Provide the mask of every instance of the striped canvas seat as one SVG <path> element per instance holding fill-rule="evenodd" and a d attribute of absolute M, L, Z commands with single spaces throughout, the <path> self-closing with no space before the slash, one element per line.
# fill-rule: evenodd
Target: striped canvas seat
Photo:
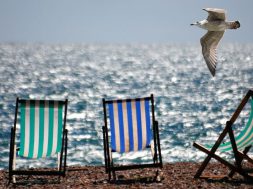
<path fill-rule="evenodd" d="M 108 104 L 110 125 L 111 127 L 111 147 L 113 151 L 122 153 L 125 152 L 135 151 L 142 150 L 150 146 L 151 138 L 152 134 L 151 133 L 150 105 L 150 100 L 146 99 L 141 99 L 139 100 L 123 100 L 113 101 Z"/>
<path fill-rule="evenodd" d="M 43 157 L 52 156 L 57 153 L 61 151 L 62 141 L 63 116 L 63 103 L 55 101 L 25 100 L 21 102 L 21 110 L 20 127 L 21 125 L 20 148 L 19 155 L 24 157 L 35 158 L 39 158 Z"/>
<path fill-rule="evenodd" d="M 197 171 L 194 177 L 197 178 L 203 177 L 206 178 L 206 176 L 201 176 L 203 172 L 206 168 L 211 159 L 213 158 L 229 168 L 231 171 L 227 176 L 232 177 L 236 171 L 239 174 L 248 179 L 253 180 L 253 176 L 248 173 L 250 173 L 249 169 L 242 166 L 242 162 L 245 160 L 253 164 L 253 159 L 247 155 L 247 154 L 252 146 L 253 142 L 253 91 L 249 90 L 233 114 L 229 121 L 228 120 L 224 129 L 216 141 L 213 146 L 207 145 L 202 145 L 198 143 L 194 142 L 193 146 L 207 154 L 207 156 Z M 245 106 L 249 101 L 250 103 L 251 111 L 249 117 L 248 122 L 238 135 L 234 135 L 233 125 Z M 215 151 L 219 151 L 220 153 L 229 151 L 233 154 L 234 162 L 232 163 L 220 156 L 221 155 Z M 222 143 L 226 136 L 228 136 L 229 140 L 228 142 Z M 217 178 L 217 175 L 214 176 Z"/>
<path fill-rule="evenodd" d="M 104 149 L 105 161 L 105 165 L 106 171 L 109 176 L 109 181 L 111 178 L 111 172 L 115 180 L 115 171 L 137 168 L 154 167 L 162 167 L 162 160 L 160 146 L 158 123 L 155 119 L 154 108 L 154 103 L 153 94 L 149 97 L 132 99 L 103 100 L 104 118 L 105 126 L 103 126 Z M 151 148 L 152 155 L 153 159 L 153 163 L 146 164 L 117 166 L 113 164 L 113 152 L 123 153 L 140 151 L 147 148 Z"/>
<path fill-rule="evenodd" d="M 68 100 L 63 101 L 41 100 L 31 100 L 21 99 L 17 98 L 16 103 L 14 125 L 11 129 L 10 149 L 9 164 L 9 182 L 15 181 L 15 175 L 52 175 L 65 176 L 66 167 L 67 147 L 67 133 L 66 124 L 67 108 Z M 30 159 L 48 158 L 46 157 L 53 157 L 58 163 L 57 170 L 47 170 L 49 169 L 42 170 L 16 169 L 16 158 L 25 158 L 28 164 Z M 20 125 L 20 129 L 16 128 Z"/>
<path fill-rule="evenodd" d="M 253 101 L 252 99 L 250 100 L 251 104 L 251 110 L 250 115 L 248 121 L 246 125 L 243 129 L 235 139 L 238 150 L 239 150 L 243 151 L 241 150 L 246 149 L 244 148 L 253 144 Z M 223 143 L 219 146 L 218 150 L 224 152 L 228 151 L 232 151 L 232 146 L 230 140 L 229 142 Z"/>

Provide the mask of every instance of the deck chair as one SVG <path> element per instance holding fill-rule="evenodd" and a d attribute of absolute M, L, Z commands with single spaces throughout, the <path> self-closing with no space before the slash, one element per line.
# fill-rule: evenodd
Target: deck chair
<path fill-rule="evenodd" d="M 40 100 L 29 100 L 21 99 L 17 98 L 16 103 L 15 116 L 14 121 L 14 125 L 11 129 L 10 149 L 9 162 L 9 182 L 15 182 L 15 175 L 54 175 L 65 176 L 66 167 L 67 147 L 67 137 L 66 120 L 67 108 L 68 100 L 62 101 Z M 25 158 L 29 163 L 29 159 L 33 159 L 46 158 L 55 156 L 56 159 L 58 154 L 58 169 L 46 169 L 40 170 L 32 169 L 34 170 L 26 169 L 16 169 L 16 157 Z"/>
<path fill-rule="evenodd" d="M 103 133 L 105 164 L 105 169 L 108 174 L 110 181 L 112 174 L 114 181 L 116 178 L 116 171 L 131 169 L 154 167 L 162 168 L 162 158 L 161 153 L 159 136 L 158 123 L 155 119 L 154 108 L 154 99 L 152 94 L 150 97 L 132 99 L 118 100 L 107 100 L 103 99 L 104 120 Z M 113 152 L 123 153 L 140 151 L 148 148 L 151 148 L 153 159 L 152 163 L 124 165 L 113 165 Z"/>
<path fill-rule="evenodd" d="M 213 158 L 228 167 L 232 171 L 226 176 L 232 177 L 236 171 L 245 178 L 248 179 L 253 179 L 253 177 L 249 174 L 251 170 L 243 168 L 242 164 L 243 160 L 247 160 L 249 163 L 253 163 L 253 159 L 248 156 L 247 154 L 251 147 L 253 143 L 253 91 L 249 90 L 232 116 L 230 120 L 226 122 L 226 126 L 213 146 L 207 145 L 201 145 L 195 142 L 194 142 L 193 146 L 207 154 L 207 156 L 197 171 L 194 177 L 197 178 L 201 178 L 220 177 L 218 176 L 201 176 L 203 172 L 207 166 L 210 160 Z M 247 103 L 250 102 L 251 106 L 251 110 L 250 114 L 249 119 L 246 125 L 236 137 L 235 137 L 233 129 L 233 125 L 236 120 Z M 218 151 L 220 155 L 223 152 L 232 152 L 235 162 L 231 163 L 216 153 Z M 223 142 L 223 139 L 227 136 L 231 139 L 227 142 Z"/>

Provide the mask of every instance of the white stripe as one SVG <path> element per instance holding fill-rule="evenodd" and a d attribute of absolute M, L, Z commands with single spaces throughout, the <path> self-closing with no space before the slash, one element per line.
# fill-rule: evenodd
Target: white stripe
<path fill-rule="evenodd" d="M 127 107 L 127 103 L 128 102 L 124 101 L 122 103 L 123 122 L 124 128 L 124 136 L 125 148 L 125 152 L 129 152 L 129 129 L 128 120 Z"/>
<path fill-rule="evenodd" d="M 54 102 L 54 118 L 53 133 L 53 143 L 51 156 L 52 155 L 56 153 L 57 146 L 58 132 L 58 110 L 59 112 L 58 107 L 58 102 Z"/>
<path fill-rule="evenodd" d="M 132 117 L 133 132 L 134 142 L 134 151 L 138 151 L 138 132 L 137 125 L 136 106 L 136 101 L 134 100 L 131 101 Z"/>
<path fill-rule="evenodd" d="M 45 101 L 44 114 L 44 137 L 43 152 L 42 157 L 46 157 L 48 146 L 48 138 L 49 122 L 49 105 L 48 101 Z"/>
<path fill-rule="evenodd" d="M 25 137 L 24 152 L 24 157 L 27 157 L 29 152 L 29 148 L 30 136 L 30 101 L 26 101 L 25 108 Z"/>
<path fill-rule="evenodd" d="M 249 128 L 248 128 L 246 132 L 243 136 L 244 137 L 242 137 L 237 141 L 235 142 L 239 143 L 245 139 L 248 135 L 252 129 L 252 123 Z"/>
<path fill-rule="evenodd" d="M 236 144 L 238 144 L 246 138 L 247 136 L 247 138 L 244 142 L 237 146 L 238 150 L 239 149 L 246 147 L 243 145 L 247 144 L 247 142 L 253 138 L 253 134 L 251 134 L 248 138 L 247 135 L 248 137 L 249 132 L 253 129 L 253 120 L 252 118 L 251 123 L 245 134 L 240 138 L 238 138 L 240 139 L 236 141 Z M 221 151 L 227 151 L 227 148 L 232 148 L 231 143 L 228 144 L 230 145 L 223 146 L 218 149 Z"/>
<path fill-rule="evenodd" d="M 145 100 L 141 100 L 140 102 L 141 106 L 141 119 L 142 135 L 142 149 L 146 148 L 147 139 L 146 124 L 146 119 L 145 104 Z"/>
<path fill-rule="evenodd" d="M 243 148 L 249 145 L 248 142 L 251 141 L 250 145 L 251 144 L 252 144 L 253 133 L 247 138 L 248 139 L 244 141 L 244 142 L 237 146 L 239 149 Z M 251 122 L 250 126 L 250 130 L 252 130 L 253 124 L 253 122 Z"/>
<path fill-rule="evenodd" d="M 120 152 L 120 137 L 119 126 L 118 111 L 118 106 L 117 102 L 114 102 L 113 105 L 114 122 L 115 132 L 115 143 L 116 147 L 115 145 L 116 149 L 114 149 L 118 152 Z"/>
<path fill-rule="evenodd" d="M 39 142 L 39 120 L 40 122 L 39 117 L 39 106 L 40 104 L 38 100 L 35 103 L 35 118 L 34 133 L 34 145 L 33 158 L 37 158 L 38 154 Z"/>

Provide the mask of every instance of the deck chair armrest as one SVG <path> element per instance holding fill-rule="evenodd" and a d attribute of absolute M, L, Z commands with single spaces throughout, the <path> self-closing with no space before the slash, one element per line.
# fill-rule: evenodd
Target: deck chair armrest
<path fill-rule="evenodd" d="M 154 121 L 156 129 L 158 129 L 158 125 L 159 125 L 157 120 Z"/>
<path fill-rule="evenodd" d="M 65 148 L 66 147 L 67 148 L 68 134 L 68 129 L 64 129 L 63 133 L 66 144 Z"/>
<path fill-rule="evenodd" d="M 153 159 L 157 162 L 159 158 L 159 161 L 162 167 L 162 157 L 161 152 L 160 141 L 159 130 L 158 125 L 159 125 L 158 121 L 156 121 L 155 119 L 154 124 L 155 133 L 156 135 L 154 139 L 157 141 L 154 141 L 155 147 L 155 155 L 154 153 L 155 157 L 154 155 L 155 159 Z"/>
<path fill-rule="evenodd" d="M 102 126 L 102 130 L 104 134 L 105 132 L 105 126 Z"/>
<path fill-rule="evenodd" d="M 102 126 L 103 136 L 104 151 L 104 157 L 105 165 L 105 169 L 106 173 L 108 173 L 109 161 L 108 146 L 106 140 L 107 142 L 106 137 L 106 127 L 104 126 Z"/>
<path fill-rule="evenodd" d="M 68 129 L 64 129 L 63 134 L 65 142 L 66 142 L 66 146 L 65 147 L 67 148 L 68 134 Z"/>
<path fill-rule="evenodd" d="M 67 134 L 68 134 L 68 129 L 64 129 L 64 133 Z"/>
<path fill-rule="evenodd" d="M 156 135 L 156 140 L 159 140 L 159 131 L 158 124 L 159 126 L 158 121 L 155 120 L 154 123 L 154 127 Z"/>
<path fill-rule="evenodd" d="M 62 158 L 63 158 L 63 173 L 64 177 L 65 175 L 67 164 L 67 155 L 68 139 L 68 129 L 64 129 L 63 132 L 64 144 L 63 142 L 64 150 L 62 153 L 64 153 L 64 157 L 59 157 Z M 61 170 L 62 168 L 62 159 L 60 159 L 60 164 L 59 168 L 60 166 L 59 170 Z M 60 155 L 63 156 L 63 154 Z"/>
<path fill-rule="evenodd" d="M 10 144 L 11 146 L 14 140 L 14 127 L 12 127 L 11 130 L 11 136 L 10 140 Z"/>
<path fill-rule="evenodd" d="M 105 142 L 106 140 L 106 130 L 105 126 L 102 126 L 103 138 L 104 145 L 107 143 Z"/>

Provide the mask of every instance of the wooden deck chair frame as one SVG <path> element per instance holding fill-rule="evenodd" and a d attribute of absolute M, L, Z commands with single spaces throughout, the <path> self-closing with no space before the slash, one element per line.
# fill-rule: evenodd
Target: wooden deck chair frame
<path fill-rule="evenodd" d="M 52 175 L 65 176 L 66 169 L 67 149 L 67 137 L 68 131 L 66 128 L 66 122 L 67 110 L 68 100 L 63 101 L 43 100 L 35 100 L 21 99 L 17 98 L 16 101 L 15 116 L 14 121 L 14 125 L 11 129 L 10 147 L 9 162 L 9 183 L 13 181 L 15 182 L 15 175 Z M 21 104 L 21 103 L 25 103 L 28 101 L 34 103 L 38 102 L 51 104 L 49 103 L 57 103 L 62 104 L 62 111 L 63 115 L 62 120 L 63 121 L 62 126 L 62 138 L 58 140 L 62 141 L 61 142 L 60 151 L 58 154 L 58 169 L 56 170 L 47 170 L 49 169 L 42 170 L 38 170 L 20 169 L 16 170 L 15 167 L 15 163 L 17 151 L 19 151 L 19 148 L 16 148 L 16 143 L 17 129 L 16 127 L 18 119 L 19 111 Z"/>
<path fill-rule="evenodd" d="M 105 170 L 108 175 L 109 180 L 111 180 L 111 176 L 113 175 L 113 180 L 116 180 L 116 176 L 115 172 L 117 171 L 121 171 L 130 169 L 147 168 L 153 168 L 157 167 L 162 168 L 162 159 L 160 145 L 158 123 L 155 119 L 154 108 L 154 98 L 152 93 L 150 97 L 148 97 L 131 99 L 111 100 L 107 100 L 103 99 L 104 120 L 104 124 L 106 124 L 102 127 L 103 133 L 104 150 L 105 166 Z M 110 132 L 108 126 L 107 119 L 109 119 L 109 116 L 107 116 L 107 108 L 106 106 L 111 103 L 118 102 L 116 103 L 121 102 L 139 101 L 142 100 L 146 100 L 150 101 L 151 105 L 151 112 L 150 110 L 151 116 L 151 127 L 153 138 L 152 137 L 154 146 L 152 156 L 153 154 L 153 163 L 140 164 L 122 165 L 117 165 L 117 166 L 113 164 L 113 159 L 112 154 L 113 150 L 111 149 L 111 145 L 109 141 L 109 135 L 108 133 Z"/>
<path fill-rule="evenodd" d="M 232 116 L 230 120 L 226 122 L 226 125 L 224 129 L 213 146 L 210 150 L 203 146 L 195 142 L 194 141 L 193 146 L 200 150 L 208 155 L 204 160 L 203 162 L 197 171 L 194 177 L 197 178 L 202 178 L 219 177 L 219 176 L 201 176 L 206 167 L 211 159 L 213 158 L 219 162 L 226 166 L 231 170 L 229 174 L 226 176 L 232 177 L 234 174 L 236 172 L 243 176 L 244 178 L 252 180 L 253 178 L 249 173 L 250 171 L 242 167 L 242 162 L 243 160 L 247 160 L 248 162 L 253 163 L 253 159 L 248 156 L 247 154 L 251 147 L 251 145 L 246 146 L 242 152 L 238 150 L 237 146 L 232 127 L 234 123 L 240 114 L 246 104 L 249 100 L 249 99 L 253 97 L 253 91 L 249 90 L 246 95 L 242 100 L 240 104 Z M 230 140 L 235 160 L 234 164 L 231 163 L 223 158 L 219 156 L 215 153 L 216 151 L 222 143 L 223 139 L 228 135 Z M 221 176 L 220 177 L 224 177 L 225 176 Z"/>

